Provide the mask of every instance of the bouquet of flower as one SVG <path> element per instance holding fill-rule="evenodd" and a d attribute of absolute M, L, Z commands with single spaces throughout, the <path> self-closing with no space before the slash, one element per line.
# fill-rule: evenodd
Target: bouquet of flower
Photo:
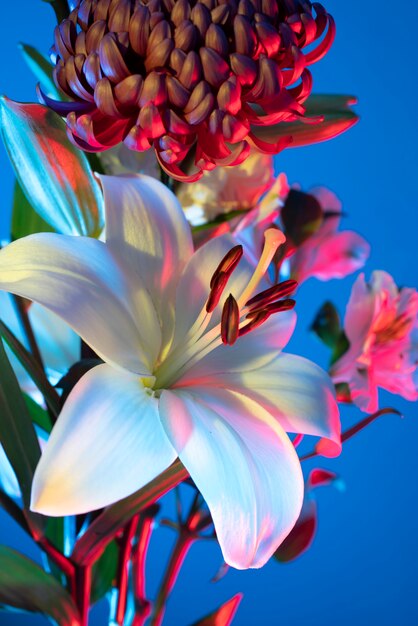
<path fill-rule="evenodd" d="M 2 98 L 0 113 L 1 134 L 17 178 L 10 235 L 0 251 L 0 504 L 42 551 L 42 566 L 12 548 L 0 546 L 0 604 L 2 608 L 43 613 L 59 626 L 88 626 L 90 608 L 105 597 L 109 603 L 105 623 L 120 626 L 162 625 L 169 597 L 189 549 L 197 540 L 218 542 L 223 556 L 216 581 L 230 568 L 260 568 L 270 559 L 289 562 L 307 550 L 314 539 L 317 519 L 315 488 L 341 482 L 337 474 L 321 467 L 320 457 L 337 457 L 346 441 L 384 413 L 398 413 L 397 409 L 379 405 L 378 388 L 416 401 L 414 333 L 417 327 L 418 295 L 414 289 L 398 286 L 385 270 L 355 279 L 343 322 L 331 300 L 324 303 L 313 317 L 312 329 L 330 351 L 329 371 L 285 349 L 295 328 L 299 285 L 308 279 L 342 278 L 362 268 L 369 255 L 369 245 L 359 234 L 339 228 L 344 214 L 338 197 L 323 186 L 306 191 L 274 172 L 273 157 L 283 150 L 330 139 L 356 124 L 355 98 L 341 95 L 313 95 L 311 67 L 329 51 L 335 35 L 334 19 L 321 4 L 300 0 L 48 0 L 58 19 L 49 60 L 29 45 L 21 49 L 38 80 L 38 103 L 25 104 Z M 146 584 L 151 540 L 165 525 L 177 537 L 154 596 L 150 597 Z M 197 615 L 196 626 L 229 626 L 242 599 L 239 593 L 205 617 Z M 347 428 L 339 417 L 341 402 L 358 408 L 356 423 Z M 304 477 L 302 463 L 316 456 L 319 464 Z M 174 515 L 165 502 L 174 496 Z"/>

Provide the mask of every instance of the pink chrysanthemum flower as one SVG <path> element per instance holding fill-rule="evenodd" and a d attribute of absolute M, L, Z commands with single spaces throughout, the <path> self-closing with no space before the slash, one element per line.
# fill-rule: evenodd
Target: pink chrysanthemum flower
<path fill-rule="evenodd" d="M 244 162 L 252 146 L 267 153 L 276 153 L 292 140 L 288 136 L 273 145 L 258 138 L 253 128 L 304 118 L 303 103 L 311 92 L 312 80 L 307 67 L 326 55 L 335 35 L 334 21 L 321 4 L 300 0 L 82 0 L 55 30 L 55 82 L 73 102 L 54 102 L 41 93 L 42 100 L 60 114 L 66 115 L 69 135 L 73 142 L 87 151 L 103 151 L 123 141 L 131 150 L 144 151 L 153 146 L 162 167 L 173 177 L 183 180 L 196 180 L 203 172 L 219 165 L 230 165 Z M 188 157 L 187 168 L 194 162 L 194 172 L 186 176 L 184 160 Z"/>

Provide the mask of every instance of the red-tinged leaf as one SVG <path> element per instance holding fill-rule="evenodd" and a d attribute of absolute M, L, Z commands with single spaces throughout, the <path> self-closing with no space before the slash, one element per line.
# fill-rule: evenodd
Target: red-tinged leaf
<path fill-rule="evenodd" d="M 22 189 L 19 183 L 16 181 L 15 185 L 13 203 L 11 227 L 11 239 L 15 240 L 28 235 L 41 232 L 53 232 L 53 228 L 37 213 L 29 202 Z"/>
<path fill-rule="evenodd" d="M 305 500 L 301 514 L 293 529 L 276 551 L 274 557 L 280 562 L 285 563 L 293 561 L 307 551 L 311 545 L 315 536 L 317 527 L 317 508 L 314 500 Z"/>
<path fill-rule="evenodd" d="M 102 553 L 118 532 L 122 528 L 130 521 L 133 516 L 154 503 L 167 492 L 182 482 L 189 476 L 187 471 L 178 459 L 169 468 L 143 488 L 126 498 L 108 507 L 100 514 L 76 543 L 72 556 L 72 560 L 79 565 L 87 565 L 95 561 Z"/>
<path fill-rule="evenodd" d="M 323 116 L 323 121 L 313 124 L 308 124 L 299 121 L 289 122 L 282 122 L 276 125 L 265 127 L 256 127 L 251 130 L 261 139 L 272 142 L 284 136 L 291 136 L 293 140 L 289 147 L 292 148 L 322 142 L 333 138 L 343 133 L 356 124 L 359 119 L 357 115 L 350 107 L 356 103 L 356 97 L 343 95 L 329 95 L 315 94 L 310 96 L 305 104 L 307 117 Z"/>
<path fill-rule="evenodd" d="M 76 607 L 67 591 L 49 574 L 44 571 L 34 562 L 8 547 L 0 546 L 0 605 L 5 608 L 10 607 L 20 610 L 43 614 L 51 618 L 60 626 L 81 626 L 80 618 Z"/>
<path fill-rule="evenodd" d="M 64 121 L 54 112 L 42 105 L 20 103 L 4 98 L 0 98 L 0 128 L 2 137 L 17 178 L 28 200 L 38 214 L 58 232 L 70 235 L 80 235 L 99 236 L 103 227 L 103 198 L 99 185 L 92 172 L 86 156 L 69 142 Z"/>
<path fill-rule="evenodd" d="M 244 594 L 238 593 L 214 612 L 201 620 L 193 624 L 193 626 L 230 626 L 233 620 Z"/>

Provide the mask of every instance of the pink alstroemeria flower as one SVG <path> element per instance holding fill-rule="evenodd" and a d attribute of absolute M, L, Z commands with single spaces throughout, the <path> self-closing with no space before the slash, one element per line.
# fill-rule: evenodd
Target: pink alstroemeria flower
<path fill-rule="evenodd" d="M 274 315 L 263 321 L 246 318 L 248 300 L 258 291 L 273 254 L 285 238 L 278 230 L 269 231 L 257 269 L 248 266 L 230 237 L 213 239 L 194 253 L 190 230 L 176 197 L 158 181 L 147 176 L 102 178 L 106 211 L 106 241 L 43 233 L 18 240 L 0 251 L 0 287 L 39 302 L 65 319 L 105 362 L 90 370 L 72 389 L 36 470 L 32 492 L 32 509 L 50 515 L 76 514 L 103 507 L 138 490 L 168 467 L 179 456 L 209 506 L 225 561 L 236 568 L 261 567 L 297 522 L 303 499 L 303 479 L 299 459 L 286 431 L 315 435 L 331 440 L 334 447 L 340 445 L 340 420 L 332 383 L 325 371 L 303 358 L 280 353 L 292 333 L 295 320 L 292 310 Z"/>
<path fill-rule="evenodd" d="M 318 230 L 309 237 L 302 243 L 290 251 L 287 259 L 289 276 L 301 283 L 311 277 L 324 281 L 336 278 L 342 278 L 363 267 L 370 253 L 370 246 L 361 236 L 352 231 L 338 231 L 341 218 L 341 203 L 334 193 L 323 187 L 318 187 L 309 191 L 318 201 L 324 213 L 324 218 Z M 244 218 L 237 228 L 235 234 L 238 240 L 246 243 L 254 255 L 259 248 L 264 230 L 273 224 L 280 223 L 280 212 L 290 188 L 287 183 L 286 177 L 282 174 L 260 203 L 256 210 Z"/>
<path fill-rule="evenodd" d="M 379 387 L 410 400 L 416 400 L 418 396 L 414 375 L 416 368 L 416 359 L 414 355 L 413 334 L 417 327 L 418 295 L 416 289 L 406 288 L 398 289 L 392 277 L 384 271 L 374 271 L 369 284 L 365 282 L 364 274 L 360 275 L 354 284 L 345 314 L 344 329 L 350 343 L 349 349 L 332 367 L 331 374 L 335 383 L 348 383 L 353 402 L 368 414 L 378 411 L 378 391 Z"/>

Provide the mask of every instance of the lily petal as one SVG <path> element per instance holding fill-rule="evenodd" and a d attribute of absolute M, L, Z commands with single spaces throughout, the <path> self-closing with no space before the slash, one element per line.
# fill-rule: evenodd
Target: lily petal
<path fill-rule="evenodd" d="M 205 306 L 210 292 L 210 282 L 214 272 L 222 259 L 237 243 L 230 235 L 224 235 L 210 240 L 195 252 L 188 262 L 178 283 L 176 302 L 176 325 L 173 346 L 180 344 L 188 331 L 192 326 Z M 253 271 L 249 263 L 243 257 L 230 278 L 218 306 L 213 313 L 208 329 L 220 322 L 220 318 L 223 304 L 229 293 L 233 293 L 234 297 L 238 297 L 248 283 Z"/>
<path fill-rule="evenodd" d="M 223 384 L 230 372 L 247 372 L 261 367 L 270 363 L 275 355 L 284 348 L 292 336 L 296 323 L 296 315 L 294 311 L 287 311 L 271 317 L 259 327 L 242 337 L 231 346 L 221 345 L 199 361 L 178 380 L 175 386 L 180 387 L 199 385 L 202 381 L 207 382 L 209 378 L 213 379 L 213 384 Z"/>
<path fill-rule="evenodd" d="M 225 561 L 236 568 L 260 567 L 267 561 L 295 524 L 301 509 L 303 498 L 303 477 L 298 457 L 287 435 L 275 420 L 255 402 L 239 394 L 223 389 L 198 389 L 192 393 L 188 391 L 164 391 L 160 400 L 161 418 L 168 434 L 181 459 L 209 506 Z"/>
<path fill-rule="evenodd" d="M 137 373 L 148 374 L 158 353 L 161 339 L 159 326 L 149 295 L 135 276 L 115 260 L 104 243 L 88 238 L 59 235 L 52 233 L 43 233 L 23 238 L 0 250 L 0 288 L 28 298 L 45 306 L 64 320 L 105 360 Z"/>
<path fill-rule="evenodd" d="M 32 509 L 41 513 L 56 516 L 78 514 L 97 509 L 124 498 L 143 486 L 169 466 L 177 456 L 165 434 L 159 418 L 157 401 L 147 394 L 147 390 L 138 377 L 103 364 L 92 369 L 81 379 L 70 394 L 50 437 L 35 473 L 32 491 Z"/>
<path fill-rule="evenodd" d="M 340 424 L 338 407 L 335 397 L 334 387 L 330 378 L 320 367 L 302 357 L 286 354 L 279 354 L 267 363 L 256 369 L 240 370 L 239 365 L 225 371 L 220 363 L 220 374 L 213 372 L 199 379 L 199 385 L 206 385 L 212 389 L 222 387 L 239 392 L 253 399 L 272 415 L 285 431 L 322 437 L 331 441 L 328 450 L 330 456 L 334 456 L 340 452 Z"/>
<path fill-rule="evenodd" d="M 175 289 L 180 275 L 187 261 L 193 253 L 193 245 L 190 228 L 176 196 L 164 185 L 150 176 L 139 175 L 135 176 L 100 176 L 104 192 L 106 219 L 106 242 L 116 255 L 121 255 L 129 265 L 141 272 L 141 278 L 150 293 L 161 319 L 165 333 L 170 333 L 173 325 Z"/>

